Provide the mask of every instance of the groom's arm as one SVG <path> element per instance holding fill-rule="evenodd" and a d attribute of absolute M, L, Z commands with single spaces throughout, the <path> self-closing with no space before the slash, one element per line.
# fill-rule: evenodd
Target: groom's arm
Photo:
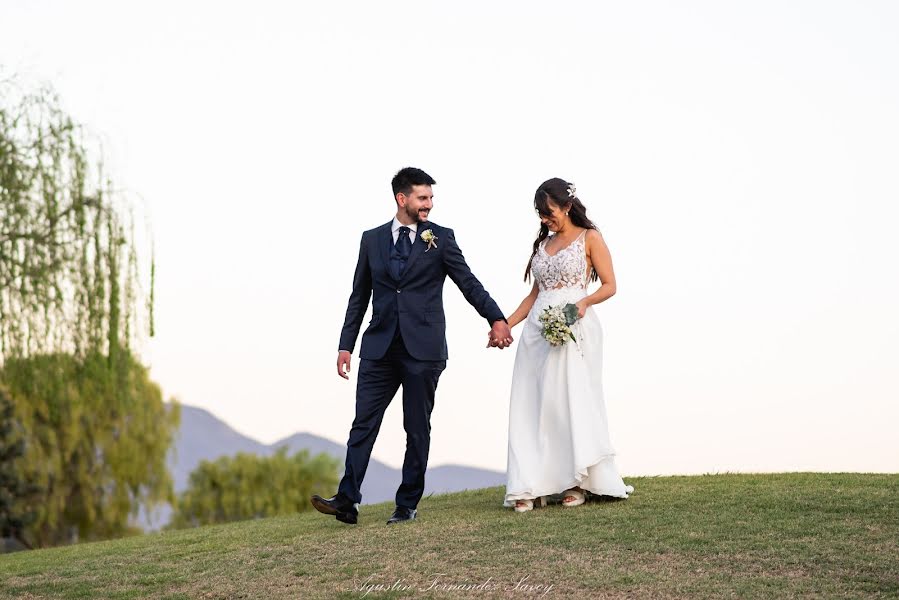
<path fill-rule="evenodd" d="M 483 317 L 491 324 L 497 321 L 505 322 L 504 315 L 495 302 L 480 282 L 471 272 L 455 239 L 453 230 L 445 228 L 446 246 L 444 253 L 444 265 L 447 273 L 461 291 L 464 297 L 477 311 Z"/>
<path fill-rule="evenodd" d="M 344 323 L 341 332 L 339 346 L 339 352 L 352 352 L 371 297 L 372 289 L 372 279 L 367 252 L 367 242 L 363 233 L 360 248 L 359 255 L 354 275 L 352 290 L 349 299 Z"/>

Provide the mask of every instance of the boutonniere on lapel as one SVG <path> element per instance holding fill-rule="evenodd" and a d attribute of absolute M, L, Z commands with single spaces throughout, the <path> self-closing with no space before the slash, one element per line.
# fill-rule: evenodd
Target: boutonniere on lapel
<path fill-rule="evenodd" d="M 427 229 L 421 233 L 420 237 L 427 245 L 426 252 L 433 248 L 437 247 L 437 243 L 438 238 L 431 229 Z"/>

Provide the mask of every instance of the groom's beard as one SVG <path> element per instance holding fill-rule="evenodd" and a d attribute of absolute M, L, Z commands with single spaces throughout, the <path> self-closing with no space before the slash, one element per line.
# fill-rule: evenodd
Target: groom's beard
<path fill-rule="evenodd" d="M 414 222 L 418 223 L 422 222 L 426 222 L 428 218 L 429 210 L 419 210 L 411 209 L 408 205 L 405 209 L 408 217 Z"/>

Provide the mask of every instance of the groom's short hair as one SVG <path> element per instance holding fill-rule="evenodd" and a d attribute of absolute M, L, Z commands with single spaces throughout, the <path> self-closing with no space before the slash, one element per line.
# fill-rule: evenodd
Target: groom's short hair
<path fill-rule="evenodd" d="M 402 193 L 406 195 L 410 194 L 414 185 L 435 185 L 436 181 L 432 177 L 422 170 L 414 167 L 406 167 L 397 172 L 393 178 L 391 184 L 395 200 L 398 193 Z"/>

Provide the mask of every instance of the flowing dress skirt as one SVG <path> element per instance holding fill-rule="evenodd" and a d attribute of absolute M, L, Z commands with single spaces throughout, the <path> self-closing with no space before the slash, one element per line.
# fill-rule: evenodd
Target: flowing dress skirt
<path fill-rule="evenodd" d="M 572 327 L 578 343 L 571 342 L 555 348 L 542 337 L 539 316 L 545 307 L 577 302 L 585 296 L 584 288 L 565 287 L 540 292 L 524 326 L 518 343 L 511 386 L 507 483 L 504 506 L 514 506 L 516 500 L 556 494 L 576 486 L 599 495 L 627 498 L 634 488 L 624 483 L 617 470 L 614 459 L 615 453 L 610 441 L 602 385 L 602 327 L 592 306 Z"/>

